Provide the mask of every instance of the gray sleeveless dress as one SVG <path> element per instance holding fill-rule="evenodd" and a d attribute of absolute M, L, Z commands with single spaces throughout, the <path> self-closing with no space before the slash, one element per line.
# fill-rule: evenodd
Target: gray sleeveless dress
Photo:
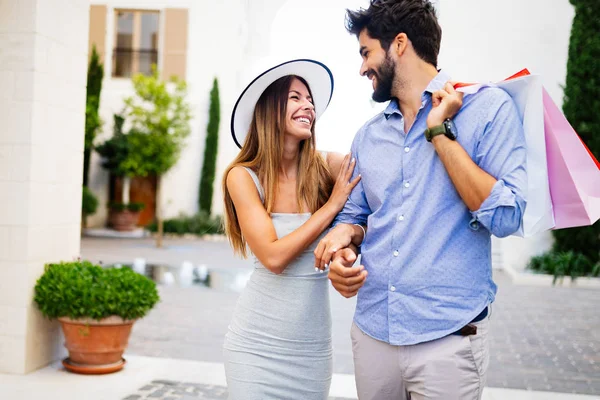
<path fill-rule="evenodd" d="M 331 319 L 327 273 L 314 272 L 314 252 L 318 239 L 286 268 L 282 274 L 277 275 L 268 270 L 255 257 L 253 274 L 238 301 L 224 343 L 224 356 L 229 400 L 266 400 L 270 399 L 321 400 L 327 399 L 332 375 Z M 272 213 L 271 218 L 279 238 L 291 233 L 309 219 L 311 214 L 294 214 Z M 254 171 L 248 170 L 256 185 L 264 203 L 264 192 Z"/>

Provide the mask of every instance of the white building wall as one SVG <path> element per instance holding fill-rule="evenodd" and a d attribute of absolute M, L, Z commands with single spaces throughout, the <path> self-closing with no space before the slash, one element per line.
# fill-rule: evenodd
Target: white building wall
<path fill-rule="evenodd" d="M 173 217 L 181 213 L 192 214 L 198 210 L 198 192 L 208 118 L 209 96 L 214 77 L 218 77 L 221 103 L 221 118 L 218 168 L 214 196 L 215 212 L 220 213 L 221 194 L 218 190 L 220 175 L 235 149 L 230 149 L 228 112 L 232 109 L 237 93 L 237 75 L 241 65 L 246 39 L 242 34 L 244 27 L 245 0 L 227 0 L 214 2 L 191 0 L 116 0 L 112 1 L 92 1 L 91 4 L 107 5 L 107 26 L 105 64 L 105 75 L 101 96 L 100 115 L 104 122 L 103 130 L 97 139 L 99 143 L 112 135 L 113 114 L 122 111 L 124 98 L 133 94 L 133 89 L 129 79 L 111 77 L 112 57 L 115 29 L 114 9 L 124 9 L 163 10 L 167 8 L 185 8 L 189 11 L 187 66 L 188 97 L 194 117 L 191 122 L 191 133 L 178 163 L 163 178 L 162 202 L 165 217 Z M 108 172 L 101 167 L 99 156 L 94 152 L 90 170 L 90 187 L 99 198 L 101 206 L 96 214 L 88 219 L 89 226 L 103 226 L 107 216 L 106 204 L 108 200 Z M 161 55 L 164 30 L 162 13 L 159 31 L 160 38 L 159 59 Z"/>
<path fill-rule="evenodd" d="M 55 359 L 62 352 L 57 323 L 43 318 L 33 302 L 33 288 L 46 263 L 73 259 L 79 256 L 86 77 L 89 7 L 88 0 L 0 0 L 0 151 L 0 373 L 25 373 L 36 369 Z"/>

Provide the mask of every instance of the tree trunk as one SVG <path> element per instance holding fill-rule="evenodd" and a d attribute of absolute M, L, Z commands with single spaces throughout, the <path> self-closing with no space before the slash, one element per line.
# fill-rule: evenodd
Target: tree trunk
<path fill-rule="evenodd" d="M 161 191 L 162 175 L 158 175 L 156 182 L 156 210 L 157 228 L 156 245 L 157 249 L 162 247 L 163 237 L 163 225 L 162 210 Z"/>
<path fill-rule="evenodd" d="M 130 196 L 131 178 L 128 176 L 123 176 L 122 198 L 122 203 L 125 204 L 129 204 L 130 200 Z"/>

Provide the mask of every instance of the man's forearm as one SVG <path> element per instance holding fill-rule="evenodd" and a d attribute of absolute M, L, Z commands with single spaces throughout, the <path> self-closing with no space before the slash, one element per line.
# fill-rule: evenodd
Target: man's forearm
<path fill-rule="evenodd" d="M 436 151 L 457 191 L 464 202 L 471 211 L 475 211 L 479 209 L 481 205 L 489 196 L 497 180 L 479 167 L 471 158 L 458 142 L 451 140 L 443 135 L 437 135 L 432 141 Z"/>

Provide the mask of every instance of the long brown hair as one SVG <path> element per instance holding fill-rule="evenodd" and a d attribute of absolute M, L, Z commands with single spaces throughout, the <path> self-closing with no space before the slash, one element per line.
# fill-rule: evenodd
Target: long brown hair
<path fill-rule="evenodd" d="M 232 168 L 239 166 L 250 168 L 256 172 L 265 190 L 265 208 L 268 213 L 272 212 L 278 187 L 278 181 L 284 141 L 288 95 L 293 79 L 298 79 L 307 87 L 310 94 L 310 88 L 303 78 L 293 75 L 287 75 L 273 82 L 262 94 L 256 104 L 250 128 L 241 151 L 225 171 L 222 182 L 224 197 L 224 228 L 235 253 L 247 257 L 246 244 L 238 220 L 236 210 L 227 187 L 227 177 Z M 305 206 L 312 214 L 326 203 L 331 193 L 334 182 L 326 162 L 316 150 L 314 129 L 316 124 L 312 124 L 310 138 L 302 141 L 299 146 L 298 173 L 296 187 L 298 212 L 302 212 Z"/>

